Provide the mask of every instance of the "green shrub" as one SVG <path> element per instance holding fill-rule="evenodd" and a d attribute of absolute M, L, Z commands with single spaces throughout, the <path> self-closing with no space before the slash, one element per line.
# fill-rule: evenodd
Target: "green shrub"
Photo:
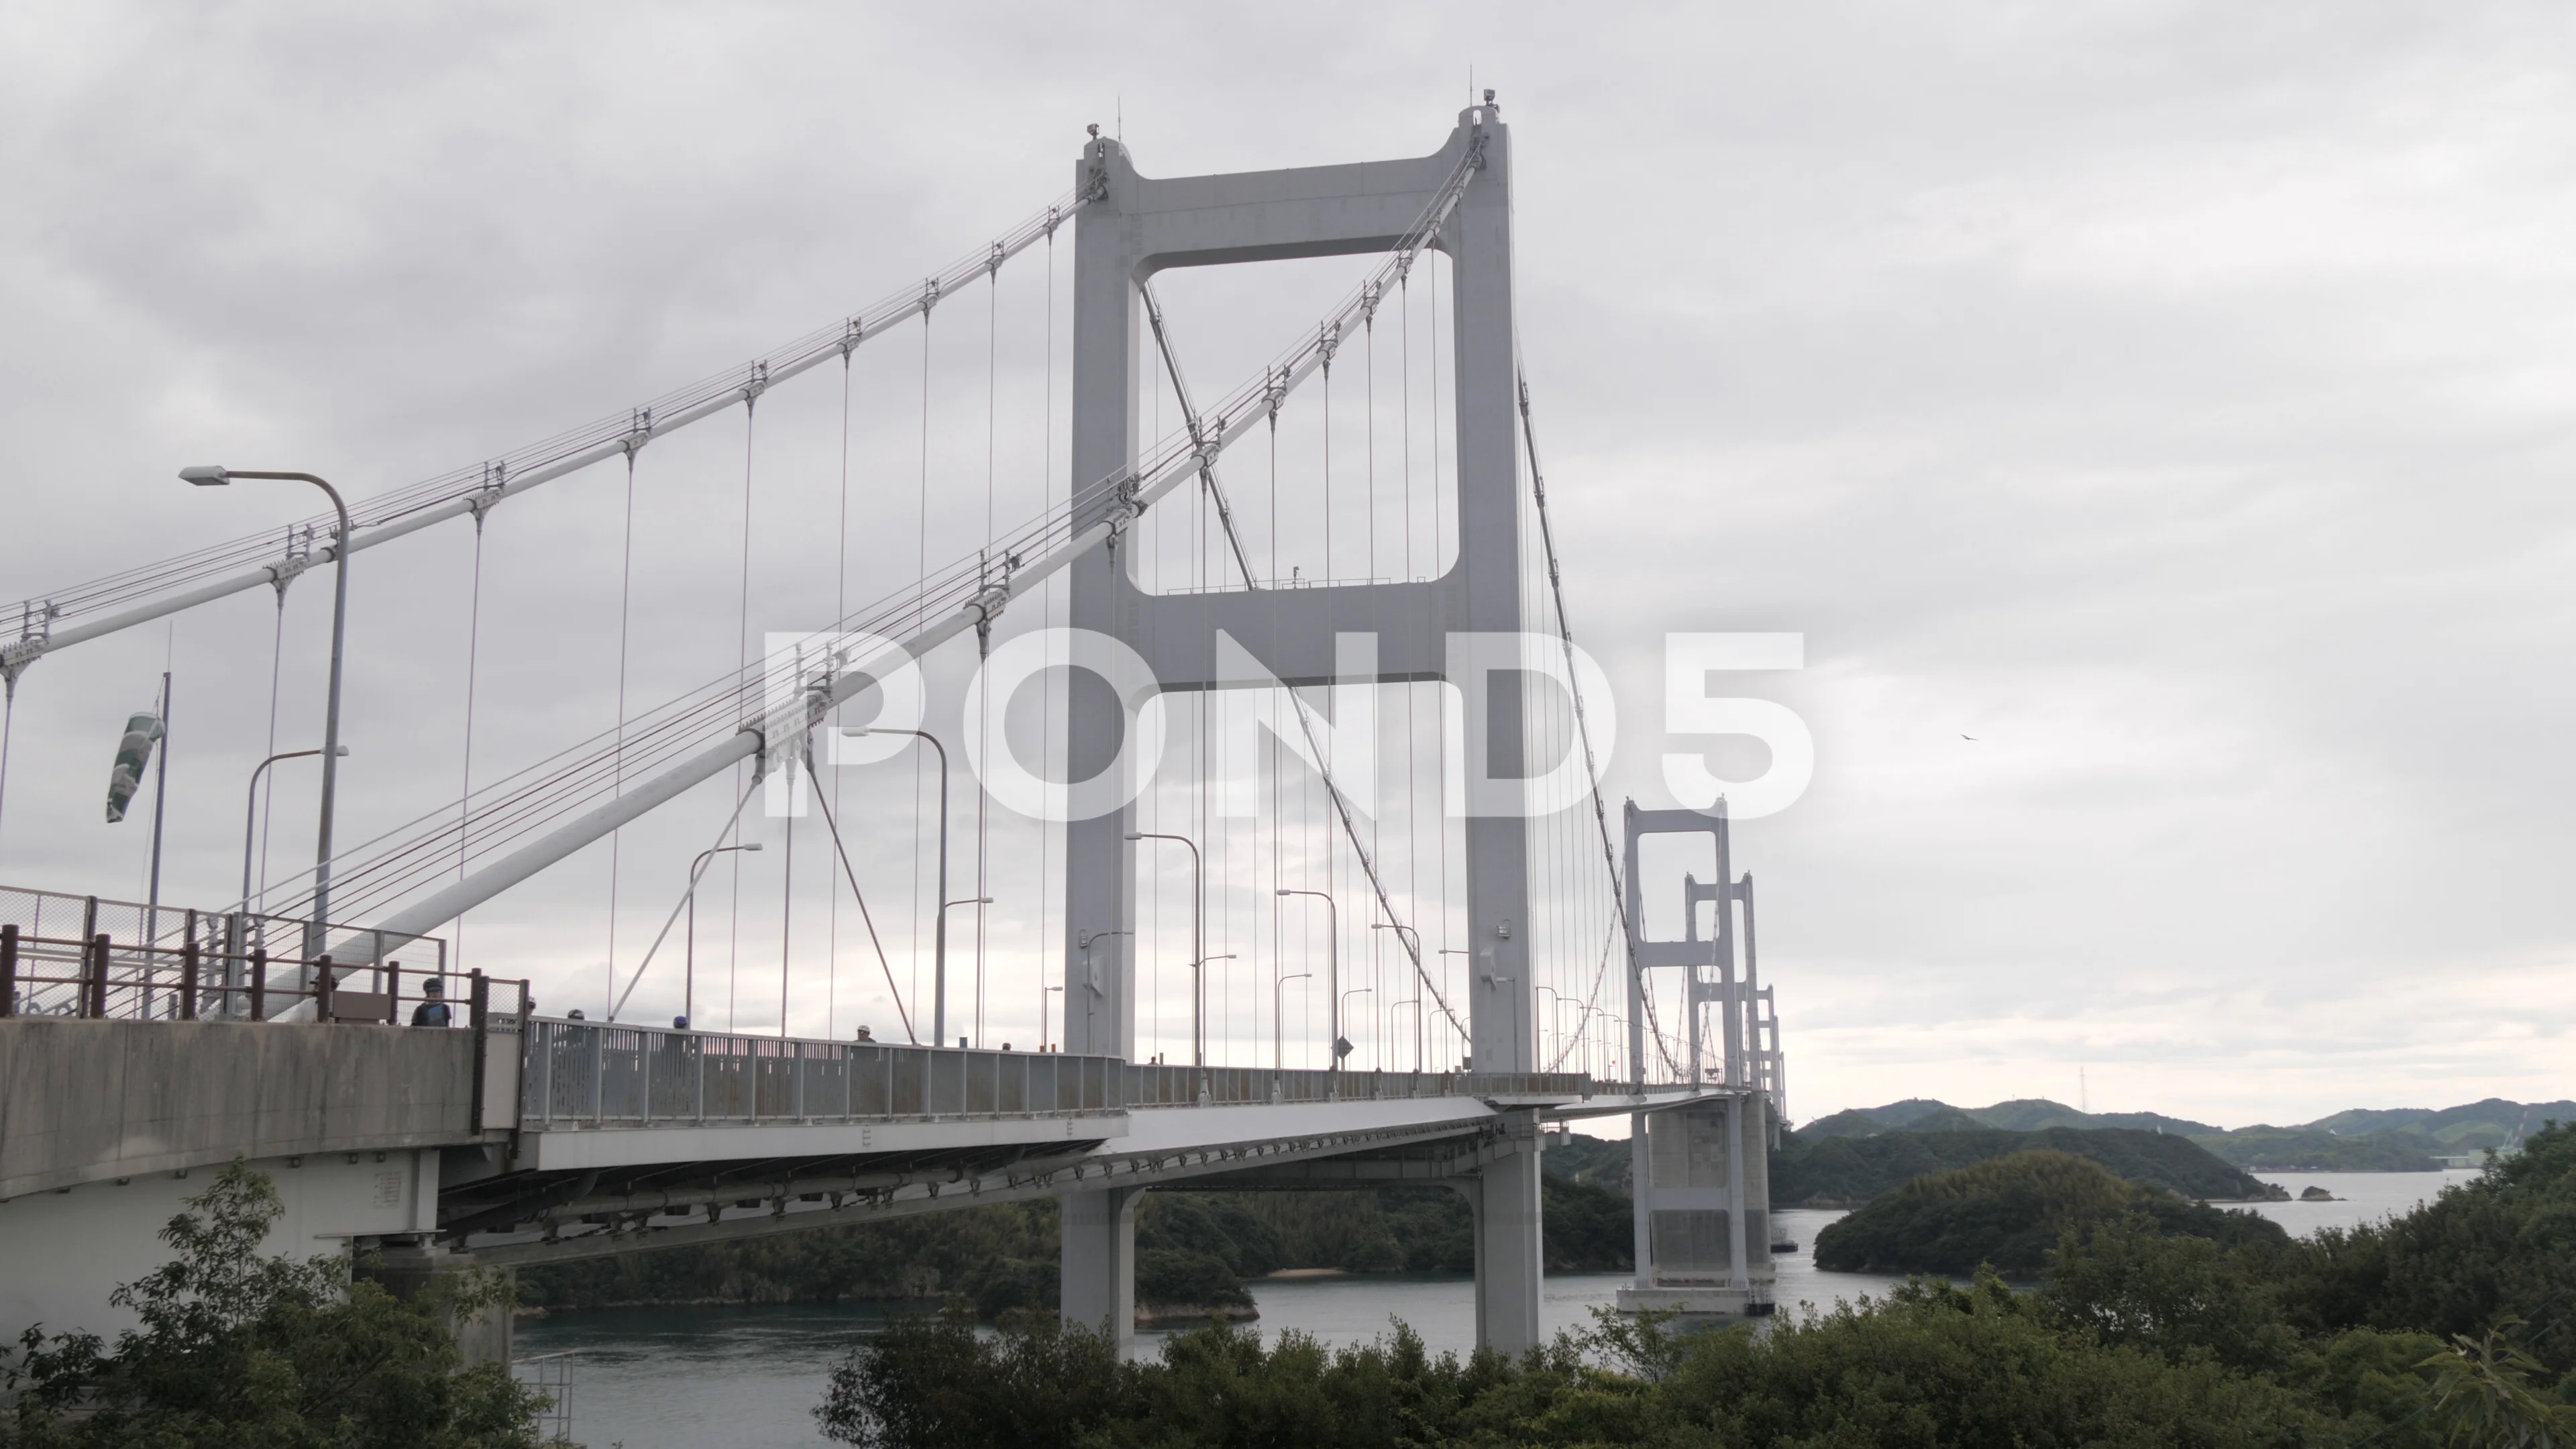
<path fill-rule="evenodd" d="M 236 1161 L 162 1230 L 175 1260 L 115 1292 L 112 1302 L 135 1310 L 142 1322 L 109 1344 L 92 1333 L 47 1336 L 31 1328 L 21 1341 L 22 1363 L 7 1376 L 18 1397 L 13 1410 L 0 1411 L 0 1446 L 255 1446 L 276 1449 L 532 1449 L 541 1397 L 494 1364 L 462 1371 L 448 1322 L 506 1304 L 507 1287 L 492 1275 L 448 1274 L 410 1301 L 398 1300 L 374 1282 L 349 1280 L 344 1262 L 324 1256 L 302 1263 L 257 1252 L 283 1207 L 269 1177 Z"/>

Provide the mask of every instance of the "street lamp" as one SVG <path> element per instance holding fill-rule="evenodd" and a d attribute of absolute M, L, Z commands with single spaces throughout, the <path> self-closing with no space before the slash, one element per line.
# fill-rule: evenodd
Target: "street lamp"
<path fill-rule="evenodd" d="M 1337 1014 L 1347 1015 L 1347 997 L 1356 994 L 1372 994 L 1374 987 L 1360 987 L 1339 993 L 1337 1004 L 1339 1010 Z M 1338 1050 L 1349 1050 L 1347 1043 L 1337 1040 L 1335 1045 Z"/>
<path fill-rule="evenodd" d="M 1284 1071 L 1284 985 L 1287 981 L 1299 979 L 1311 979 L 1313 973 L 1309 971 L 1278 977 L 1274 982 L 1274 1072 Z"/>
<path fill-rule="evenodd" d="M 1091 954 L 1093 943 L 1111 936 L 1134 936 L 1135 932 L 1129 928 L 1077 934 L 1076 945 L 1082 956 L 1086 993 L 1085 1004 L 1087 1049 L 1096 1054 L 1104 1054 L 1088 1025 L 1093 1018 L 1097 999 L 1106 995 L 1097 984 L 1097 969 Z M 1066 1026 L 1069 1046 L 1071 995 L 1067 991 Z"/>
<path fill-rule="evenodd" d="M 694 939 L 695 895 L 705 865 L 716 854 L 738 852 L 758 853 L 763 849 L 760 842 L 713 847 L 694 858 L 689 876 L 687 903 L 688 916 L 683 1016 L 694 1026 Z"/>
<path fill-rule="evenodd" d="M 931 734 L 923 730 L 863 726 L 843 728 L 844 735 L 859 737 L 874 735 L 912 735 L 932 745 L 940 761 L 940 799 L 938 864 L 936 894 L 940 902 L 947 903 L 949 839 L 949 762 L 943 745 Z M 947 947 L 946 903 L 936 912 L 934 938 L 934 1045 L 944 1043 Z"/>
<path fill-rule="evenodd" d="M 322 952 L 329 910 L 330 874 L 336 794 L 336 764 L 342 754 L 339 739 L 348 580 L 347 561 L 352 531 L 348 511 L 338 491 L 323 478 L 305 472 L 234 470 L 212 465 L 184 467 L 178 476 L 196 486 L 228 486 L 235 478 L 309 482 L 325 491 L 337 515 L 339 528 L 335 547 L 335 593 L 329 667 L 313 906 L 306 957 L 318 957 Z"/>
<path fill-rule="evenodd" d="M 1418 974 L 1421 969 L 1421 944 L 1419 932 L 1410 927 L 1396 922 L 1378 922 L 1371 925 L 1372 930 L 1385 929 L 1399 933 L 1400 940 L 1409 937 L 1411 941 L 1411 955 Z M 1425 1033 L 1418 985 L 1416 994 L 1410 1001 L 1417 1011 L 1416 1052 L 1415 1071 L 1421 1071 L 1425 1045 Z M 1408 1003 L 1400 1002 L 1390 1005 L 1390 1011 Z"/>
<path fill-rule="evenodd" d="M 1341 1059 L 1352 1049 L 1341 1031 L 1342 995 L 1338 988 L 1338 905 L 1329 893 L 1309 889 L 1279 888 L 1276 892 L 1277 897 L 1306 896 L 1323 900 L 1328 907 L 1328 997 L 1333 1002 L 1332 1018 L 1329 1024 L 1330 1034 L 1328 1070 L 1338 1071 Z"/>
<path fill-rule="evenodd" d="M 1417 1052 L 1414 1071 L 1419 1072 L 1423 1070 L 1422 1010 L 1424 1005 L 1417 986 L 1416 995 L 1390 1004 L 1388 1009 L 1390 1013 L 1410 1006 L 1416 1011 L 1417 1031 Z"/>
<path fill-rule="evenodd" d="M 936 929 L 936 937 L 943 952 L 946 936 L 945 915 L 950 908 L 966 905 L 987 905 L 993 902 L 991 897 L 979 897 L 943 902 L 939 910 Z M 942 1022 L 935 1026 L 934 1045 L 939 1044 L 944 1040 L 937 1032 L 944 1030 L 944 971 L 940 977 L 943 984 Z M 960 1049 L 966 1049 L 968 1039 L 962 1036 L 958 1039 Z M 943 828 L 945 813 L 943 792 Z M 944 868 L 945 851 L 944 847 L 942 852 Z"/>
<path fill-rule="evenodd" d="M 1151 839 L 1181 843 L 1190 850 L 1193 864 L 1193 1010 L 1194 1066 L 1206 1066 L 1204 1044 L 1204 997 L 1203 872 L 1200 852 L 1195 843 L 1180 835 L 1130 831 L 1124 837 L 1131 842 Z"/>
<path fill-rule="evenodd" d="M 250 777 L 246 811 L 244 867 L 241 900 L 245 911 L 251 911 L 252 874 L 258 791 L 264 773 L 274 764 L 283 760 L 319 755 L 323 752 L 317 748 L 272 754 L 255 767 Z M 348 752 L 344 745 L 337 752 L 344 757 Z"/>

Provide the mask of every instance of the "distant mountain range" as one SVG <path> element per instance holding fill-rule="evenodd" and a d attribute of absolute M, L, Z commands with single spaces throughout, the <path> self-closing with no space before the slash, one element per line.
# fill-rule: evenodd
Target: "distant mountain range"
<path fill-rule="evenodd" d="M 2576 1100 L 2525 1104 L 2494 1099 L 2443 1109 L 2352 1109 L 2290 1128 L 2259 1125 L 2233 1130 L 2155 1113 L 2088 1113 L 2048 1099 L 2019 1099 L 1973 1110 L 1919 1097 L 1879 1107 L 1842 1111 L 1798 1128 L 1801 1139 L 1875 1136 L 1892 1132 L 1931 1132 L 1996 1129 L 2026 1133 L 2056 1127 L 2137 1129 L 2187 1137 L 2227 1163 L 2244 1170 L 2434 1170 L 2444 1158 L 2478 1158 L 2489 1148 L 2512 1146 L 2549 1120 L 2576 1122 Z"/>

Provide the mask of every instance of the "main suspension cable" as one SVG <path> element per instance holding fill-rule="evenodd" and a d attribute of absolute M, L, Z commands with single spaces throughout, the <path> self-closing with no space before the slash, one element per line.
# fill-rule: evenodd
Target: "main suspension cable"
<path fill-rule="evenodd" d="M 998 238 L 918 285 L 911 285 L 749 361 L 630 408 L 480 463 L 352 503 L 349 552 L 361 551 L 527 491 L 748 401 L 760 389 L 785 381 L 926 311 L 929 302 L 1048 239 L 1075 210 L 1103 194 L 1097 179 L 1009 228 Z M 13 678 L 43 655 L 261 585 L 338 556 L 336 541 L 299 558 L 274 554 L 271 533 L 261 532 L 32 597 L 22 603 L 22 637 L 0 646 L 0 674 Z M 333 521 L 324 514 L 297 526 L 310 530 Z M 633 426 L 638 417 L 651 420 L 640 436 Z"/>

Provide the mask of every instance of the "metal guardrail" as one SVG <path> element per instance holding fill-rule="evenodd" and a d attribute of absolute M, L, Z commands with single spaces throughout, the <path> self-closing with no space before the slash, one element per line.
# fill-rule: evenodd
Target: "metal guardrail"
<path fill-rule="evenodd" d="M 526 1024 L 520 1125 L 530 1128 L 693 1123 L 811 1122 L 1065 1115 L 1186 1106 L 1417 1098 L 1593 1095 L 1592 1080 L 1580 1074 L 1410 1073 L 1301 1071 L 1135 1064 L 1114 1058 L 1047 1052 L 1005 1052 L 880 1043 L 838 1043 L 539 1018 Z"/>
<path fill-rule="evenodd" d="M 318 939 L 305 919 L 234 912 L 210 912 L 0 886 L 0 1014 L 143 1020 L 266 1020 L 310 998 L 326 1019 L 399 1021 L 402 1001 L 427 999 L 421 989 L 430 980 L 441 980 L 452 1010 L 461 1011 L 467 977 L 447 970 L 446 943 L 435 937 L 375 938 L 368 965 L 321 971 L 329 956 L 301 957 L 296 948 Z"/>

